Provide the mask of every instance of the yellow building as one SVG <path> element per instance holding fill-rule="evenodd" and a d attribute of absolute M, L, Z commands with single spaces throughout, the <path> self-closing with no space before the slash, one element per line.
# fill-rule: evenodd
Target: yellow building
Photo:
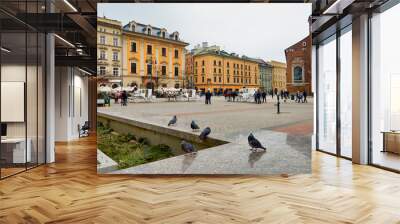
<path fill-rule="evenodd" d="M 112 86 L 118 85 L 117 86 L 121 85 L 122 79 L 121 73 L 122 63 L 121 56 L 122 58 L 122 43 L 121 39 L 122 37 L 121 22 L 114 20 L 108 19 L 104 17 L 97 17 L 97 53 L 98 57 L 97 62 L 98 84 L 102 84 Z"/>
<path fill-rule="evenodd" d="M 200 91 L 207 91 L 209 88 L 211 92 L 222 92 L 226 90 L 239 90 L 244 87 L 249 88 L 259 88 L 260 84 L 259 78 L 258 63 L 243 57 L 240 57 L 236 54 L 230 54 L 225 51 L 212 48 L 205 48 L 204 50 L 195 52 L 193 56 L 193 78 L 189 78 L 194 81 L 195 87 Z"/>
<path fill-rule="evenodd" d="M 275 61 L 271 61 L 272 69 L 272 88 L 273 90 L 277 89 L 278 91 L 282 90 L 286 90 L 286 63 Z"/>
<path fill-rule="evenodd" d="M 138 23 L 132 21 L 123 27 L 123 50 L 124 54 L 123 71 L 123 86 L 133 86 L 135 85 L 139 88 L 146 88 L 169 87 L 182 88 L 185 77 L 185 54 L 184 49 L 188 44 L 179 39 L 179 32 L 168 33 L 166 29 Z"/>

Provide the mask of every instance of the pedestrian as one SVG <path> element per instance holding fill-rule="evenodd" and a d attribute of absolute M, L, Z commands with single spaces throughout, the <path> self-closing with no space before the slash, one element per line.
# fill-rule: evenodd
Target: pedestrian
<path fill-rule="evenodd" d="M 303 103 L 307 103 L 307 93 L 304 89 L 303 96 Z"/>
<path fill-rule="evenodd" d="M 235 90 L 231 92 L 233 93 L 232 94 L 233 102 L 235 102 L 236 94 L 237 94 Z"/>
<path fill-rule="evenodd" d="M 212 94 L 211 94 L 210 90 L 208 90 L 205 95 L 205 104 L 211 104 L 211 98 Z"/>
<path fill-rule="evenodd" d="M 267 102 L 266 101 L 266 95 L 267 95 L 265 91 L 263 91 L 262 94 L 263 103 Z"/>
<path fill-rule="evenodd" d="M 121 95 L 122 106 L 127 106 L 127 101 L 128 95 L 126 91 L 124 90 Z"/>
<path fill-rule="evenodd" d="M 120 93 L 121 92 L 117 91 L 114 96 L 115 105 L 116 104 L 120 103 L 119 102 Z"/>

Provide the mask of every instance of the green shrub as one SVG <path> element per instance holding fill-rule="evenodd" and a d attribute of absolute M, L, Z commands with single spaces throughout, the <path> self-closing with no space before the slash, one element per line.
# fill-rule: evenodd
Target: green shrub
<path fill-rule="evenodd" d="M 169 146 L 163 144 L 152 146 L 149 145 L 149 141 L 145 138 L 139 138 L 137 143 L 136 138 L 132 133 L 124 134 L 114 134 L 112 129 L 103 125 L 98 125 L 97 135 L 98 139 L 97 140 L 98 149 L 105 153 L 108 156 L 118 163 L 119 169 L 122 169 L 146 163 L 163 159 L 174 156 Z"/>

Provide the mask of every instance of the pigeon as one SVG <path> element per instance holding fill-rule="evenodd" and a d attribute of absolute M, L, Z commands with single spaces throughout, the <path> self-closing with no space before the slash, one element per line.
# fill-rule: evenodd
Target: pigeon
<path fill-rule="evenodd" d="M 264 150 L 265 152 L 266 150 L 267 149 L 263 146 L 261 144 L 253 135 L 251 132 L 250 135 L 248 137 L 248 142 L 251 147 L 252 152 L 254 148 L 255 149 L 259 149 L 260 148 Z"/>
<path fill-rule="evenodd" d="M 177 121 L 177 118 L 175 114 L 172 119 L 169 121 L 168 126 L 175 125 Z"/>
<path fill-rule="evenodd" d="M 200 127 L 196 124 L 194 120 L 192 120 L 191 125 L 191 129 L 194 131 L 196 131 L 200 129 Z"/>
<path fill-rule="evenodd" d="M 201 140 L 205 140 L 210 133 L 211 133 L 211 129 L 208 127 L 206 127 L 201 133 L 199 137 Z"/>
<path fill-rule="evenodd" d="M 184 140 L 182 140 L 181 143 L 181 147 L 182 151 L 184 151 L 186 153 L 196 154 L 197 152 L 197 151 L 194 147 L 193 145 L 188 142 L 187 142 Z"/>

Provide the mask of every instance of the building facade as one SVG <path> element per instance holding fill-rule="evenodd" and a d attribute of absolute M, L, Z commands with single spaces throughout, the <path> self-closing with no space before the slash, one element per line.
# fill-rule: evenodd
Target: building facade
<path fill-rule="evenodd" d="M 287 67 L 285 63 L 276 61 L 271 61 L 272 69 L 272 88 L 275 92 L 275 89 L 279 90 L 277 91 L 286 90 L 286 67 Z"/>
<path fill-rule="evenodd" d="M 263 82 L 264 90 L 268 92 L 269 92 L 273 90 L 272 85 L 272 64 L 270 62 L 266 62 L 267 66 L 266 67 L 266 74 L 265 79 L 263 79 L 264 84 Z"/>
<path fill-rule="evenodd" d="M 124 59 L 124 69 L 126 72 L 123 77 L 123 86 L 136 86 L 139 88 L 148 88 L 152 89 L 160 87 L 178 88 L 182 88 L 185 80 L 185 48 L 188 44 L 179 39 L 179 32 L 168 33 L 165 28 L 160 28 L 131 21 L 131 22 L 123 27 Z"/>
<path fill-rule="evenodd" d="M 258 63 L 259 67 L 259 74 L 260 88 L 261 90 L 269 92 L 271 89 L 272 91 L 272 82 L 271 84 L 272 78 L 272 65 L 269 63 L 261 59 L 250 59 L 252 60 L 257 63 Z"/>
<path fill-rule="evenodd" d="M 210 49 L 206 48 L 196 52 L 193 56 L 194 67 L 193 72 L 193 78 L 196 90 L 203 92 L 209 90 L 215 93 L 222 92 L 226 90 L 239 90 L 242 88 L 260 88 L 260 82 L 258 63 L 247 58 L 241 57 L 234 53 L 230 54 L 228 52 L 216 49 Z"/>
<path fill-rule="evenodd" d="M 122 85 L 122 37 L 121 22 L 103 17 L 97 17 L 97 63 L 98 85 L 105 85 L 114 87 Z"/>
<path fill-rule="evenodd" d="M 311 53 L 312 49 L 311 36 L 308 36 L 285 50 L 286 61 L 287 63 L 287 68 L 286 87 L 289 92 L 295 92 L 299 91 L 301 92 L 305 91 L 310 94 L 312 89 L 311 86 L 312 82 L 311 65 Z"/>
<path fill-rule="evenodd" d="M 194 60 L 193 53 L 191 52 L 186 52 L 185 57 L 185 65 L 186 79 L 185 81 L 186 85 L 183 85 L 186 87 L 190 89 L 194 89 L 195 87 L 194 78 L 193 80 L 194 66 Z"/>

